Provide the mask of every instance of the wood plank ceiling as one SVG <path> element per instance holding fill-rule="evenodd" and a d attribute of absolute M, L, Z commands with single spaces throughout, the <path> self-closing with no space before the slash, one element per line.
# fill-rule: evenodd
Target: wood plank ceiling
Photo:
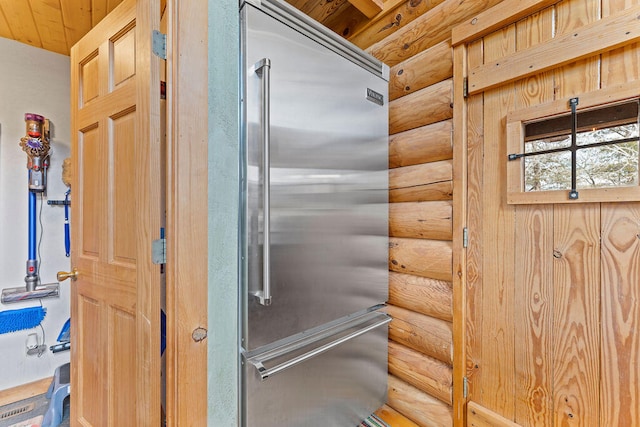
<path fill-rule="evenodd" d="M 68 55 L 72 46 L 94 26 L 119 4 L 123 0 L 0 0 L 0 36 L 58 53 Z M 358 28 L 383 11 L 400 2 L 400 0 L 349 0 L 286 0 L 291 4 L 313 18 L 346 37 L 352 36 L 354 28 Z"/>

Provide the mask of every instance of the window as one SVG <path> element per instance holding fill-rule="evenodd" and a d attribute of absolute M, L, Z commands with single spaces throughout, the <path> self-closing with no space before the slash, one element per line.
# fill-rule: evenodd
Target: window
<path fill-rule="evenodd" d="M 558 114 L 547 115 L 544 105 L 516 113 L 508 118 L 508 151 L 508 203 L 550 203 L 631 200 L 640 200 L 639 163 L 639 110 L 640 103 L 638 97 L 605 104 L 589 105 L 594 97 L 592 92 L 584 97 L 587 105 L 579 109 L 582 99 L 573 97 L 565 104 L 564 111 Z M 556 109 L 559 102 L 555 102 L 547 107 Z"/>

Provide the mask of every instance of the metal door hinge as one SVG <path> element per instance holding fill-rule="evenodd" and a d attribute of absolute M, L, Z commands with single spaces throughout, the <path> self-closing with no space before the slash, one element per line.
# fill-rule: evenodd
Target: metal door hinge
<path fill-rule="evenodd" d="M 463 379 L 463 397 L 466 399 L 468 396 L 468 379 L 469 378 L 465 377 Z"/>
<path fill-rule="evenodd" d="M 469 78 L 465 77 L 463 79 L 463 97 L 466 98 L 467 98 L 469 94 L 468 93 L 468 79 Z"/>
<path fill-rule="evenodd" d="M 467 227 L 464 227 L 463 230 L 463 248 L 467 248 L 468 246 L 468 231 Z"/>
<path fill-rule="evenodd" d="M 152 37 L 152 50 L 154 54 L 162 59 L 166 59 L 166 35 L 157 30 L 153 30 Z"/>
<path fill-rule="evenodd" d="M 166 264 L 166 239 L 164 238 L 153 240 L 152 245 L 152 262 L 155 264 Z"/>

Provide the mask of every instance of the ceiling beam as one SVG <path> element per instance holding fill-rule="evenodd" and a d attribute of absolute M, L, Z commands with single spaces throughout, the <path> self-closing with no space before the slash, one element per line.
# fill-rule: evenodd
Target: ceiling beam
<path fill-rule="evenodd" d="M 361 12 L 369 18 L 373 18 L 375 16 L 383 10 L 383 0 L 347 0 Z"/>

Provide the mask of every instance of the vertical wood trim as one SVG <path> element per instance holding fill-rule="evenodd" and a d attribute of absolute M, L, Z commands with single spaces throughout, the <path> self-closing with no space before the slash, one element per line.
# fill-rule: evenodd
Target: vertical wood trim
<path fill-rule="evenodd" d="M 553 400 L 553 316 L 553 226 L 553 205 L 519 206 L 516 211 L 516 230 L 518 230 L 518 243 L 516 247 L 516 260 L 522 260 L 516 266 L 515 280 L 516 286 L 515 300 L 518 305 L 516 312 L 515 333 L 520 343 L 514 347 L 517 376 L 520 380 L 516 383 L 516 422 L 523 425 L 552 426 Z"/>
<path fill-rule="evenodd" d="M 640 351 L 640 289 L 637 284 L 640 273 L 640 203 L 602 204 L 602 256 L 601 260 L 602 330 L 600 389 L 600 426 L 629 426 L 640 425 L 640 366 L 638 366 L 638 357 Z"/>
<path fill-rule="evenodd" d="M 515 400 L 514 321 L 514 208 L 506 204 L 506 131 L 504 125 L 506 115 L 514 107 L 514 84 L 509 84 L 484 93 L 484 151 L 483 168 L 485 172 L 483 179 L 482 196 L 483 244 L 483 305 L 482 356 L 485 361 L 483 368 L 481 395 L 482 399 L 479 403 L 509 419 L 513 419 L 515 412 Z M 485 63 L 515 52 L 515 26 L 511 26 L 484 38 Z"/>
<path fill-rule="evenodd" d="M 600 327 L 599 323 L 600 297 L 600 204 L 586 204 L 578 207 L 567 205 L 555 205 L 554 210 L 554 298 L 553 343 L 555 364 L 553 385 L 554 395 L 554 425 L 597 426 L 599 422 L 598 410 L 599 406 L 599 387 Z"/>
<path fill-rule="evenodd" d="M 208 91 L 202 89 L 208 86 L 208 26 L 207 7 L 200 3 L 172 0 L 167 2 L 168 25 L 167 86 L 168 125 L 167 158 L 168 170 L 167 211 L 167 426 L 207 425 L 207 339 L 196 343 L 192 338 L 192 331 L 199 327 L 208 328 L 207 297 L 208 276 L 206 267 L 208 260 L 207 230 L 208 206 L 207 190 L 208 114 Z"/>
<path fill-rule="evenodd" d="M 75 169 L 71 174 L 71 184 L 74 189 L 74 194 L 82 194 L 81 171 L 77 169 L 78 160 L 82 154 L 80 148 L 78 127 L 80 103 L 81 90 L 80 79 L 81 72 L 79 63 L 76 59 L 80 54 L 80 48 L 77 44 L 70 49 L 70 114 L 71 118 L 70 129 L 71 145 L 70 156 Z M 82 202 L 76 195 L 76 201 L 71 208 L 72 218 L 76 218 L 75 224 L 79 225 L 71 236 L 72 260 L 82 251 L 83 226 Z M 76 419 L 81 415 L 79 393 L 73 393 L 70 397 L 70 419 Z M 70 313 L 78 313 L 77 283 L 70 283 Z M 79 360 L 82 355 L 80 346 L 76 345 L 70 348 L 70 361 Z M 71 363 L 70 368 L 71 383 L 79 384 L 77 363 Z M 77 344 L 79 339 L 78 328 L 71 328 L 70 335 L 72 340 Z"/>
<path fill-rule="evenodd" d="M 466 150 L 463 154 L 467 160 L 466 216 L 468 232 L 468 247 L 466 251 L 466 265 L 465 272 L 466 278 L 465 295 L 466 301 L 465 310 L 467 319 L 465 327 L 466 343 L 466 375 L 469 380 L 469 393 L 467 399 L 474 399 L 476 384 L 480 384 L 482 377 L 482 340 L 483 318 L 482 314 L 483 300 L 483 293 L 482 289 L 483 273 L 482 261 L 483 253 L 483 204 L 482 200 L 483 184 L 483 176 L 482 161 L 484 157 L 484 146 L 483 93 L 469 97 L 467 101 L 467 133 Z M 479 41 L 468 46 L 468 68 L 483 62 L 483 43 Z"/>
<path fill-rule="evenodd" d="M 522 193 L 524 186 L 524 157 L 516 160 L 505 160 L 507 171 L 507 202 L 511 204 L 513 199 Z M 507 122 L 506 126 L 507 140 L 507 154 L 515 154 L 524 152 L 524 125 L 520 120 L 513 122 Z"/>
<path fill-rule="evenodd" d="M 139 215 L 149 220 L 138 221 L 137 232 L 137 261 L 138 285 L 136 315 L 138 360 L 146 363 L 136 363 L 136 382 L 138 386 L 136 407 L 137 425 L 160 425 L 160 353 L 160 267 L 153 264 L 151 258 L 151 248 L 152 240 L 159 237 L 161 224 L 160 217 L 162 210 L 160 196 L 160 174 L 157 169 L 160 165 L 160 99 L 158 95 L 159 81 L 159 58 L 152 53 L 151 42 L 151 31 L 159 29 L 160 15 L 160 0 L 136 0 L 136 75 L 137 105 L 136 116 L 137 120 L 136 134 L 149 138 L 149 151 L 135 150 L 136 173 L 144 176 L 141 182 L 148 183 L 147 187 L 136 191 Z"/>
<path fill-rule="evenodd" d="M 466 305 L 466 250 L 463 246 L 463 230 L 467 223 L 466 217 L 467 207 L 467 106 L 464 98 L 462 81 L 466 77 L 467 67 L 467 49 L 465 44 L 455 47 L 453 54 L 454 91 L 453 96 L 454 107 L 453 118 L 454 122 L 453 145 L 453 276 L 452 280 L 453 288 L 453 404 L 453 427 L 461 427 L 465 425 L 465 415 L 464 378 L 466 374 Z"/>

